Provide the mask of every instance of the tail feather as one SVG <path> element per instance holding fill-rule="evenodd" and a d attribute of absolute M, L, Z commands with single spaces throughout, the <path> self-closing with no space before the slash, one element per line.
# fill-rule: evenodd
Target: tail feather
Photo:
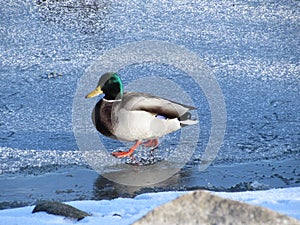
<path fill-rule="evenodd" d="M 191 113 L 189 112 L 187 112 L 180 117 L 179 118 L 180 123 L 182 127 L 190 125 L 192 125 L 196 124 L 200 121 L 196 120 L 192 120 L 191 117 Z"/>

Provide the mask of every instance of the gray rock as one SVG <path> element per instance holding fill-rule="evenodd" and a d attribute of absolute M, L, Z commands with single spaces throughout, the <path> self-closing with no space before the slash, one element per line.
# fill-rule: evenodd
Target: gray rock
<path fill-rule="evenodd" d="M 74 207 L 60 202 L 50 201 L 41 201 L 40 203 L 39 201 L 33 210 L 32 213 L 41 212 L 45 212 L 49 214 L 57 215 L 75 219 L 79 220 L 78 221 L 86 217 L 91 215 L 87 213 Z"/>
<path fill-rule="evenodd" d="M 135 225 L 158 224 L 162 225 L 166 224 L 170 225 L 174 225 L 178 224 L 183 225 L 187 224 L 216 225 L 242 224 L 253 225 L 263 224 L 266 225 L 300 225 L 300 221 L 259 206 L 255 206 L 244 203 L 223 198 L 213 195 L 206 191 L 196 191 L 182 196 L 170 202 L 156 208 L 143 217 L 138 221 L 132 224 Z"/>

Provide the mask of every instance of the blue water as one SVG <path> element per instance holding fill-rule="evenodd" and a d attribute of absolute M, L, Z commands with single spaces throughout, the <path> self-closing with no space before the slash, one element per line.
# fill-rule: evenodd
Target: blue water
<path fill-rule="evenodd" d="M 184 47 L 197 54 L 216 77 L 224 96 L 227 113 L 227 121 L 224 142 L 210 171 L 203 180 L 200 173 L 193 169 L 199 160 L 209 138 L 211 121 L 209 105 L 203 93 L 184 73 L 170 66 L 154 64 L 133 65 L 119 71 L 125 85 L 138 78 L 159 75 L 178 83 L 190 96 L 198 109 L 196 113 L 201 119 L 200 140 L 195 154 L 183 172 L 190 174 L 182 177 L 180 188 L 188 187 L 193 188 L 199 187 L 229 190 L 238 185 L 258 180 L 263 187 L 300 186 L 300 170 L 298 162 L 300 158 L 300 38 L 300 2 L 295 0 L 285 1 L 190 1 L 183 2 L 131 1 L 108 2 L 104 1 L 50 1 L 15 1 L 8 4 L 4 0 L 0 2 L 0 167 L 2 182 L 15 171 L 24 176 L 32 170 L 42 175 L 56 170 L 44 168 L 53 165 L 86 165 L 81 159 L 73 132 L 72 121 L 72 107 L 74 95 L 80 78 L 91 64 L 106 51 L 129 42 L 148 40 L 156 40 L 167 41 Z M 112 150 L 124 146 L 117 142 L 111 142 L 105 139 Z M 220 172 L 229 184 L 216 181 Z M 18 194 L 17 190 L 11 197 L 0 201 L 14 201 Z M 242 164 L 254 173 L 241 172 Z M 13 193 L 12 186 L 2 187 L 4 192 L 9 189 Z M 100 196 L 89 192 L 86 198 Z M 256 164 L 260 165 L 259 174 L 255 172 Z M 271 168 L 263 170 L 263 164 Z"/>

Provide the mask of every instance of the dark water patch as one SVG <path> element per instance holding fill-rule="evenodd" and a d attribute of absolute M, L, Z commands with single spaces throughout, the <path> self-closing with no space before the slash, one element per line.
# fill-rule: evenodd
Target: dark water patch
<path fill-rule="evenodd" d="M 84 167 L 72 166 L 57 166 L 53 170 L 53 166 L 50 172 L 47 167 L 43 172 L 43 168 L 24 169 L 29 173 L 25 175 L 18 173 L 7 175 L 6 176 L 0 175 L 1 184 L 0 207 L 1 209 L 36 204 L 37 201 L 42 200 L 70 201 L 73 200 L 83 200 L 92 199 L 93 180 L 98 176 L 97 173 Z"/>
<path fill-rule="evenodd" d="M 300 172 L 299 159 L 290 158 L 282 161 L 260 161 L 253 163 L 249 163 L 225 165 L 213 165 L 204 171 L 199 171 L 198 166 L 189 166 L 183 168 L 177 173 L 163 182 L 147 186 L 132 186 L 115 183 L 100 175 L 88 167 L 75 165 L 28 168 L 18 172 L 4 175 L 0 175 L 1 186 L 0 205 L 1 209 L 35 204 L 37 200 L 53 200 L 60 201 L 113 199 L 119 197 L 132 197 L 144 193 L 163 191 L 184 191 L 200 189 L 215 191 L 226 191 L 230 192 L 243 191 L 263 190 L 273 188 L 298 187 L 300 180 Z"/>
<path fill-rule="evenodd" d="M 103 21 L 106 15 L 108 14 L 111 2 L 107 1 L 100 1 L 96 0 L 90 1 L 75 1 L 39 0 L 35 0 L 36 8 L 35 6 L 36 12 L 39 18 L 49 25 L 49 24 L 61 26 L 65 30 L 71 30 L 78 31 L 83 34 L 92 34 L 101 32 L 105 28 L 105 24 Z"/>

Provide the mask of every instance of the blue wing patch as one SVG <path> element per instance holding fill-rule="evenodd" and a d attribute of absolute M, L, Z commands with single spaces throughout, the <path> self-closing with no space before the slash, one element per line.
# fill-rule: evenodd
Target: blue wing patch
<path fill-rule="evenodd" d="M 161 119 L 167 119 L 167 117 L 157 114 L 157 115 L 154 116 L 158 118 Z"/>

